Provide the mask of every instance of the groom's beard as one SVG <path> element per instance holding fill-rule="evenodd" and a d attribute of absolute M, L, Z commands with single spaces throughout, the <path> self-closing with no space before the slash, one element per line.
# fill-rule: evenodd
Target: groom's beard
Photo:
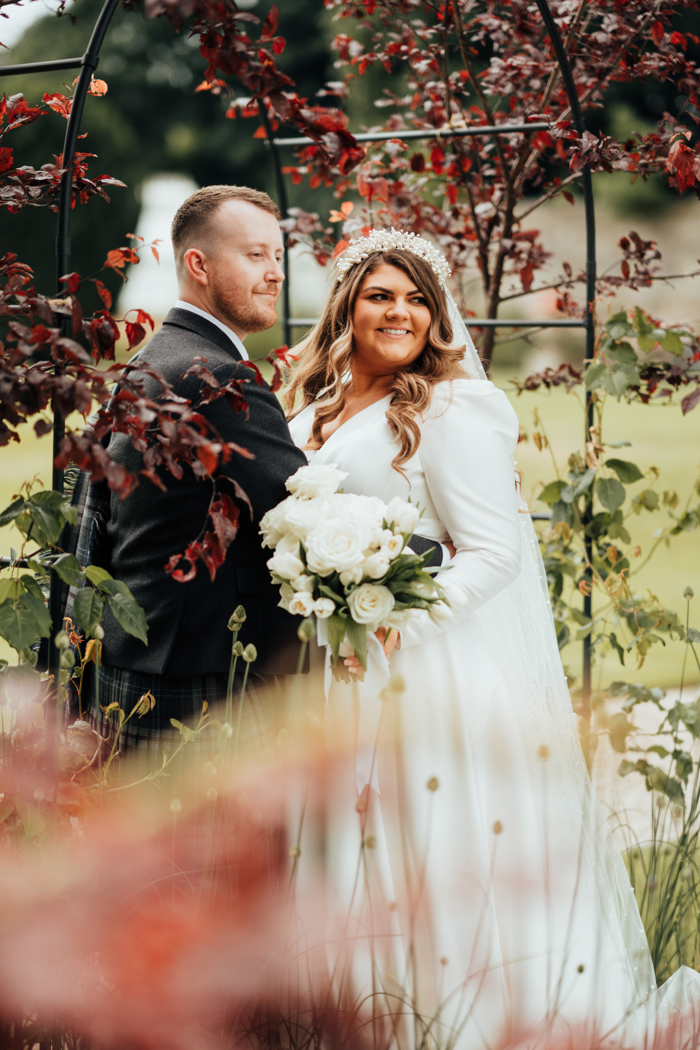
<path fill-rule="evenodd" d="M 280 285 L 268 285 L 259 290 L 274 293 L 274 298 L 261 298 L 253 294 L 247 287 L 244 291 L 233 286 L 230 281 L 218 280 L 215 276 L 212 285 L 212 299 L 221 316 L 233 327 L 248 333 L 261 332 L 274 326 L 278 322 L 275 306 L 280 293 Z"/>

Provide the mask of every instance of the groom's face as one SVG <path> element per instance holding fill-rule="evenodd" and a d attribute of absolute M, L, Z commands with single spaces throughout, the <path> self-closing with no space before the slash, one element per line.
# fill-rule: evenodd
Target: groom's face
<path fill-rule="evenodd" d="M 211 219 L 209 258 L 209 293 L 217 315 L 242 336 L 272 327 L 277 321 L 276 304 L 284 277 L 280 264 L 283 256 L 283 242 L 277 219 L 271 214 L 245 201 L 227 201 L 216 210 Z"/>

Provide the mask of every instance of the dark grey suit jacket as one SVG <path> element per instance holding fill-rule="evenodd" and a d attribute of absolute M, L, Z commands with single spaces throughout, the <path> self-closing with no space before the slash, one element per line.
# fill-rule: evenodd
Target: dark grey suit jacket
<path fill-rule="evenodd" d="M 253 504 L 253 520 L 242 505 L 239 532 L 213 582 L 202 562 L 193 581 L 177 583 L 163 569 L 171 556 L 182 552 L 204 530 L 212 493 L 212 479 L 198 479 L 188 467 L 179 480 L 162 470 L 165 492 L 143 477 L 133 492 L 123 499 L 112 493 L 102 565 L 126 584 L 145 611 L 149 629 L 148 647 L 125 632 L 109 612 L 105 618 L 104 661 L 108 665 L 167 676 L 188 676 L 229 670 L 232 636 L 226 625 L 233 610 L 242 603 L 248 617 L 239 637 L 244 644 L 252 642 L 258 650 L 256 673 L 281 675 L 295 672 L 299 646 L 296 631 L 300 620 L 278 608 L 279 592 L 265 564 L 272 552 L 262 549 L 258 528 L 261 516 L 286 497 L 285 482 L 306 460 L 304 453 L 293 444 L 282 408 L 268 386 L 259 386 L 229 337 L 214 324 L 190 312 L 175 308 L 169 312 L 161 329 L 138 356 L 165 376 L 177 393 L 194 401 L 199 392 L 199 379 L 178 380 L 198 355 L 206 360 L 207 367 L 221 383 L 235 377 L 244 381 L 249 413 L 236 413 L 223 398 L 200 409 L 225 441 L 233 441 L 254 453 L 254 460 L 235 455 L 221 469 L 224 476 L 235 479 Z M 142 457 L 125 434 L 113 434 L 108 447 L 111 456 L 134 474 L 142 467 Z M 145 377 L 146 395 L 157 399 L 162 388 L 155 380 Z M 412 547 L 420 552 L 433 544 L 414 536 Z M 227 492 L 226 479 L 219 479 L 218 488 Z"/>

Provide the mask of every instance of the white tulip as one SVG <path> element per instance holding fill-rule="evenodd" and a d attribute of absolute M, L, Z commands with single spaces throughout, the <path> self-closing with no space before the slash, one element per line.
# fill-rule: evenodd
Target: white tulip
<path fill-rule="evenodd" d="M 304 565 L 299 557 L 291 553 L 283 554 L 276 554 L 268 560 L 267 565 L 271 573 L 284 580 L 291 580 L 299 576 L 304 573 Z"/>
<path fill-rule="evenodd" d="M 361 585 L 350 592 L 347 599 L 348 605 L 353 619 L 358 623 L 371 624 L 375 628 L 383 624 L 393 608 L 395 600 L 391 591 L 385 586 L 367 583 Z"/>
<path fill-rule="evenodd" d="M 289 530 L 289 526 L 286 519 L 287 509 L 293 498 L 289 497 L 276 506 L 270 509 L 263 517 L 260 523 L 260 531 L 263 537 L 262 545 L 269 547 L 276 547 L 282 538 Z"/>
<path fill-rule="evenodd" d="M 402 553 L 404 541 L 401 535 L 389 534 L 389 538 L 384 541 L 380 549 L 380 553 L 392 560 Z"/>
<path fill-rule="evenodd" d="M 308 535 L 307 562 L 310 570 L 325 577 L 334 571 L 343 572 L 354 568 L 363 562 L 365 549 L 368 545 L 368 530 L 364 523 L 350 520 L 332 519 L 321 524 Z"/>
<path fill-rule="evenodd" d="M 315 603 L 312 595 L 305 591 L 300 591 L 295 593 L 289 603 L 289 612 L 295 615 L 300 615 L 306 617 L 310 616 L 314 611 Z"/>
<path fill-rule="evenodd" d="M 387 522 L 392 525 L 395 533 L 408 534 L 412 534 L 418 524 L 420 513 L 416 505 L 410 503 L 398 497 L 394 497 L 388 505 L 386 509 L 385 516 Z"/>
<path fill-rule="evenodd" d="M 285 583 L 280 586 L 280 601 L 278 602 L 278 606 L 289 612 L 290 610 L 290 603 L 294 596 L 294 591 L 290 584 Z"/>
<path fill-rule="evenodd" d="M 379 579 L 385 575 L 389 568 L 389 557 L 384 555 L 381 551 L 373 554 L 366 558 L 364 566 L 365 575 L 369 576 L 372 579 Z"/>
<path fill-rule="evenodd" d="M 315 601 L 313 611 L 319 619 L 324 619 L 330 617 L 335 611 L 335 604 L 331 598 L 321 597 Z"/>
<path fill-rule="evenodd" d="M 287 531 L 280 539 L 275 548 L 275 556 L 286 554 L 292 554 L 298 557 L 300 553 L 299 548 L 301 540 L 292 533 Z"/>
<path fill-rule="evenodd" d="M 344 571 L 339 574 L 340 583 L 346 588 L 351 585 L 361 583 L 364 575 L 363 563 L 351 569 Z"/>
<path fill-rule="evenodd" d="M 449 605 L 441 600 L 431 604 L 427 610 L 432 621 L 438 625 L 443 626 L 447 624 L 453 617 L 453 612 Z"/>
<path fill-rule="evenodd" d="M 386 619 L 385 626 L 400 631 L 412 620 L 421 615 L 422 610 L 416 609 L 406 609 L 404 610 L 393 610 Z"/>
<path fill-rule="evenodd" d="M 303 591 L 309 593 L 313 593 L 315 582 L 313 577 L 303 574 L 295 578 L 291 581 L 295 592 Z"/>
<path fill-rule="evenodd" d="M 322 465 L 311 464 L 301 468 L 287 480 L 286 485 L 287 490 L 298 497 L 309 499 L 320 496 L 329 497 L 336 493 L 342 481 L 348 476 L 346 472 L 342 472 L 333 464 Z"/>

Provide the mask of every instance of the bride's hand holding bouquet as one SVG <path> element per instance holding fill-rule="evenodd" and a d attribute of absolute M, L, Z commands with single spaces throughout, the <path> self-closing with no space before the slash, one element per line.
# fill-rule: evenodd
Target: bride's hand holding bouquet
<path fill-rule="evenodd" d="M 348 670 L 339 660 L 354 657 L 362 669 L 367 670 L 367 633 L 388 629 L 382 640 L 385 651 L 392 649 L 390 632 L 399 632 L 408 620 L 425 610 L 434 619 L 444 620 L 452 615 L 442 587 L 425 569 L 432 551 L 417 556 L 407 546 L 421 516 L 418 508 L 408 502 L 395 497 L 388 505 L 378 498 L 341 493 L 337 490 L 347 475 L 332 465 L 310 465 L 299 469 L 285 484 L 291 495 L 267 513 L 262 520 L 263 545 L 275 550 L 267 564 L 273 579 L 280 587 L 280 605 L 290 613 L 304 617 L 315 616 L 321 626 L 319 641 L 325 636 L 330 650 L 333 670 L 337 677 L 350 681 Z"/>

